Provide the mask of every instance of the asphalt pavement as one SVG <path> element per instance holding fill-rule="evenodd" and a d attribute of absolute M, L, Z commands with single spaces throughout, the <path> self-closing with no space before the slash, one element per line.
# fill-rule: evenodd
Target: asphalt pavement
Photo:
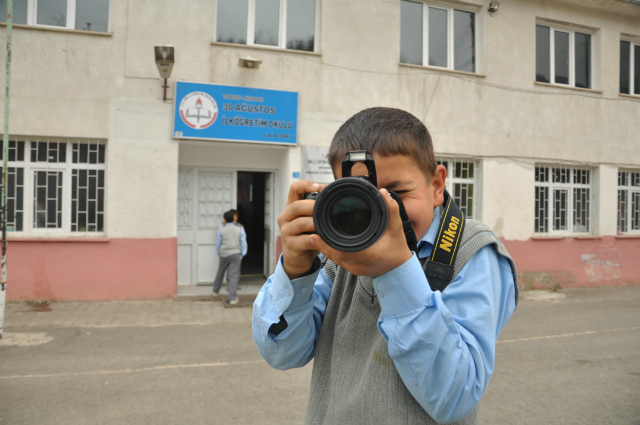
<path fill-rule="evenodd" d="M 196 301 L 66 302 L 46 304 L 8 303 L 4 337 L 0 344 L 0 424 L 286 424 L 303 424 L 309 390 L 311 366 L 285 372 L 273 370 L 260 358 L 251 336 L 251 308 L 224 308 L 222 301 Z M 503 331 L 498 342 L 495 373 L 481 403 L 480 424 L 640 424 L 640 286 L 553 292 L 526 291 L 516 313 Z"/>

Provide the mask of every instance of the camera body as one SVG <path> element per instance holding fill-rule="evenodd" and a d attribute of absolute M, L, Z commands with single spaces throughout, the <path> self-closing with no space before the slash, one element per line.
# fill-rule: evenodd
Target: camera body
<path fill-rule="evenodd" d="M 314 224 L 317 233 L 325 243 L 335 249 L 344 252 L 355 252 L 364 250 L 379 240 L 387 229 L 389 218 L 388 207 L 377 187 L 377 178 L 374 161 L 368 151 L 349 151 L 342 162 L 342 178 L 331 183 L 321 192 L 307 193 L 303 198 L 315 200 L 313 215 Z M 369 176 L 361 176 L 351 177 L 351 170 L 354 164 L 359 162 L 363 163 L 367 168 Z"/>

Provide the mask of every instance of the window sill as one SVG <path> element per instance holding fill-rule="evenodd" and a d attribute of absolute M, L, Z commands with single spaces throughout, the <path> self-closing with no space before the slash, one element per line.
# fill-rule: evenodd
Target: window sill
<path fill-rule="evenodd" d="M 33 25 L 17 24 L 13 24 L 13 28 L 42 31 L 65 33 L 75 34 L 96 36 L 103 37 L 111 37 L 113 33 L 111 32 L 102 32 L 94 31 L 78 30 L 74 29 L 42 26 Z M 7 26 L 6 22 L 0 22 L 0 27 L 5 27 Z"/>
<path fill-rule="evenodd" d="M 441 72 L 454 74 L 475 77 L 482 78 L 486 78 L 486 74 L 481 74 L 463 71 L 454 70 L 446 68 L 437 67 L 431 66 L 417 65 L 413 64 L 399 63 L 400 68 L 401 67 L 414 68 L 427 70 L 431 70 Z"/>
<path fill-rule="evenodd" d="M 531 239 L 534 241 L 558 240 L 570 239 L 583 240 L 600 240 L 602 236 L 583 235 L 585 236 L 571 235 L 564 236 L 533 236 Z"/>
<path fill-rule="evenodd" d="M 637 234 L 633 235 L 616 235 L 615 238 L 618 239 L 640 239 L 640 234 Z"/>
<path fill-rule="evenodd" d="M 538 241 L 555 240 L 562 240 L 568 238 L 564 236 L 533 236 L 531 239 L 534 241 Z"/>
<path fill-rule="evenodd" d="M 217 46 L 232 47 L 244 49 L 258 50 L 265 51 L 283 53 L 296 54 L 316 56 L 323 56 L 319 53 L 299 50 L 289 49 L 285 49 L 274 47 L 270 47 L 258 45 L 251 45 L 231 43 L 211 41 L 211 45 Z"/>
<path fill-rule="evenodd" d="M 626 98 L 640 101 L 640 95 L 632 95 L 623 93 L 619 93 L 619 96 L 622 97 Z"/>
<path fill-rule="evenodd" d="M 65 243 L 69 242 L 76 243 L 105 243 L 110 242 L 111 238 L 109 237 L 17 237 L 8 237 L 8 242 L 50 242 Z"/>
<path fill-rule="evenodd" d="M 597 94 L 603 94 L 603 90 L 588 89 L 558 84 L 545 83 L 543 82 L 535 81 L 534 84 L 537 85 L 541 86 L 554 88 L 565 89 L 590 93 Z"/>

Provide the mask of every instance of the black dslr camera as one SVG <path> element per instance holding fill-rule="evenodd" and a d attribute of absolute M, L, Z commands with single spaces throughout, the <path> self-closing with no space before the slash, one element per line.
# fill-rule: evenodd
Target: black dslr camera
<path fill-rule="evenodd" d="M 389 213 L 386 203 L 377 187 L 377 180 L 374 160 L 366 150 L 348 152 L 342 162 L 342 178 L 331 183 L 321 192 L 309 193 L 305 195 L 303 199 L 312 199 L 316 201 L 314 206 L 313 217 L 316 232 L 326 244 L 337 250 L 345 252 L 355 252 L 363 250 L 377 242 L 386 231 L 389 220 Z M 369 176 L 361 176 L 351 177 L 351 169 L 356 162 L 362 162 L 367 167 Z"/>

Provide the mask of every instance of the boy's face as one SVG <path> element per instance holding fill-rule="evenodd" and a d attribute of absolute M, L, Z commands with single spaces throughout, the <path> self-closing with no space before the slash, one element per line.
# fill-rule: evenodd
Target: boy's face
<path fill-rule="evenodd" d="M 395 192 L 400 196 L 418 239 L 422 238 L 429 228 L 433 218 L 433 208 L 443 204 L 443 193 L 446 176 L 446 169 L 442 166 L 438 166 L 432 180 L 428 181 L 423 172 L 412 158 L 402 155 L 393 155 L 384 157 L 374 152 L 372 156 L 376 166 L 378 189 L 384 188 Z M 365 164 L 357 163 L 352 167 L 351 176 L 365 176 L 368 174 Z M 341 165 L 333 169 L 338 179 L 342 177 Z"/>

